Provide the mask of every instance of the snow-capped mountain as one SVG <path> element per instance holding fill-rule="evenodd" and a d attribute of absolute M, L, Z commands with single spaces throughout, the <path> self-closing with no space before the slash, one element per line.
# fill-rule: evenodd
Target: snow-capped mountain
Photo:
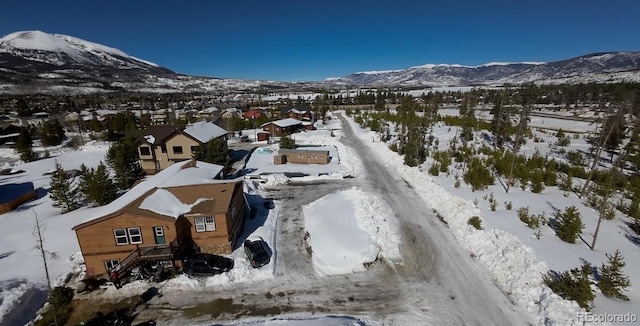
<path fill-rule="evenodd" d="M 210 91 L 233 89 L 244 89 L 262 86 L 270 82 L 211 78 L 181 75 L 151 62 L 131 56 L 120 50 L 66 35 L 45 33 L 40 31 L 23 31 L 13 33 L 0 38 L 0 93 L 87 93 L 124 90 L 147 92 Z"/>
<path fill-rule="evenodd" d="M 471 66 L 440 64 L 436 65 L 430 64 L 399 70 L 361 72 L 338 78 L 334 78 L 329 82 L 366 86 L 390 85 L 411 86 L 447 86 L 492 85 L 509 83 L 514 84 L 528 83 L 532 82 L 544 84 L 557 83 L 606 82 L 616 82 L 627 81 L 640 82 L 640 52 L 613 52 L 591 54 L 561 61 L 547 63 L 533 62 L 511 63 L 490 63 L 478 66 Z"/>

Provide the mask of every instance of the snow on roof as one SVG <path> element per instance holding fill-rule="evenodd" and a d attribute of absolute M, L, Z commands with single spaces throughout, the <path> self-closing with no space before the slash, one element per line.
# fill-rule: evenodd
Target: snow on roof
<path fill-rule="evenodd" d="M 277 126 L 284 128 L 285 127 L 293 126 L 301 124 L 303 122 L 293 118 L 285 118 L 287 119 L 278 120 L 270 122 Z M 261 127 L 266 125 L 270 123 L 266 123 L 262 125 L 261 126 Z"/>
<path fill-rule="evenodd" d="M 203 198 L 197 199 L 194 203 L 190 204 L 182 203 L 179 199 L 166 189 L 162 189 L 160 188 L 146 198 L 140 203 L 139 208 L 151 211 L 159 214 L 177 218 L 182 215 L 190 212 L 193 207 L 203 201 L 210 200 L 209 198 Z"/>
<path fill-rule="evenodd" d="M 148 143 L 153 144 L 155 143 L 155 137 L 152 135 L 145 135 L 144 138 Z"/>
<path fill-rule="evenodd" d="M 213 178 L 222 171 L 223 167 L 218 165 L 197 161 L 195 166 L 187 167 L 192 161 L 176 163 L 161 171 L 157 174 L 143 181 L 112 202 L 106 205 L 94 208 L 78 210 L 61 215 L 72 218 L 77 215 L 89 217 L 81 224 L 86 223 L 98 218 L 114 213 L 130 204 L 154 188 L 162 188 L 207 183 L 224 183 L 229 181 L 217 180 Z"/>
<path fill-rule="evenodd" d="M 195 138 L 201 142 L 205 143 L 215 138 L 221 137 L 229 133 L 224 129 L 212 123 L 204 121 L 200 121 L 193 124 L 184 129 L 184 132 Z"/>
<path fill-rule="evenodd" d="M 206 108 L 202 110 L 201 111 L 201 112 L 210 113 L 216 112 L 220 110 L 216 107 L 208 107 L 210 108 Z"/>

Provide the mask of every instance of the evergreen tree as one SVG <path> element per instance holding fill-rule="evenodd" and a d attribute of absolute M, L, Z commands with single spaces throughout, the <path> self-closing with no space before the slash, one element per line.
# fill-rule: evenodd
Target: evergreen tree
<path fill-rule="evenodd" d="M 230 168 L 229 161 L 229 155 L 227 141 L 223 138 L 215 138 L 206 143 L 199 146 L 193 154 L 193 156 L 196 160 L 205 162 L 224 166 L 226 171 Z"/>
<path fill-rule="evenodd" d="M 63 213 L 75 210 L 81 206 L 82 199 L 80 195 L 78 187 L 73 183 L 74 179 L 66 174 L 60 163 L 55 162 L 56 168 L 54 172 L 51 176 L 49 194 L 52 201 L 52 207 L 61 208 Z"/>
<path fill-rule="evenodd" d="M 117 197 L 117 189 L 116 184 L 112 181 L 106 166 L 101 161 L 97 168 L 85 169 L 87 168 L 83 166 L 84 173 L 80 183 L 80 189 L 88 201 L 93 203 L 98 206 L 101 206 L 109 203 Z"/>
<path fill-rule="evenodd" d="M 575 243 L 575 241 L 584 228 L 584 226 L 582 223 L 580 214 L 578 210 L 575 206 L 571 206 L 566 208 L 565 212 L 561 212 L 559 211 L 554 214 L 557 220 L 556 230 L 556 234 L 558 238 L 566 242 L 571 243 Z"/>
<path fill-rule="evenodd" d="M 38 158 L 37 154 L 33 151 L 32 147 L 33 143 L 33 140 L 31 132 L 29 128 L 21 127 L 18 137 L 16 138 L 16 142 L 15 149 L 18 153 L 20 155 L 20 159 L 25 162 L 29 162 L 37 160 Z"/>
<path fill-rule="evenodd" d="M 283 149 L 295 149 L 296 145 L 295 144 L 295 140 L 288 135 L 283 135 L 280 140 L 280 148 Z"/>
<path fill-rule="evenodd" d="M 625 137 L 625 120 L 623 115 L 618 114 L 608 116 L 604 124 L 603 130 L 609 130 L 609 135 L 606 139 L 604 145 L 605 149 L 609 152 L 612 159 L 614 154 L 614 153 L 619 147 Z"/>
<path fill-rule="evenodd" d="M 137 150 L 133 142 L 128 140 L 127 140 L 114 143 L 108 150 L 106 160 L 108 166 L 114 173 L 114 180 L 119 189 L 127 189 L 133 185 L 136 181 L 144 178 L 145 174 L 137 158 Z"/>
<path fill-rule="evenodd" d="M 558 273 L 549 272 L 547 275 L 543 276 L 543 281 L 557 294 L 566 299 L 573 300 L 577 302 L 580 306 L 588 311 L 592 308 L 592 303 L 595 297 L 590 286 L 589 275 L 591 274 L 591 270 L 590 266 L 585 264 L 580 268 L 576 268 L 558 274 Z"/>
<path fill-rule="evenodd" d="M 491 129 L 494 138 L 494 142 L 496 146 L 502 148 L 505 141 L 509 136 L 510 123 L 510 119 L 509 110 L 503 106 L 502 99 L 498 99 L 495 103 L 493 108 L 491 112 L 493 116 L 491 123 Z"/>
<path fill-rule="evenodd" d="M 630 285 L 629 277 L 622 272 L 622 269 L 625 265 L 624 259 L 619 250 L 616 250 L 614 254 L 605 254 L 608 259 L 608 265 L 603 264 L 600 270 L 600 278 L 597 284 L 598 288 L 601 290 L 602 294 L 609 298 L 614 298 L 626 301 L 630 300 L 627 296 L 621 292 L 625 291 Z"/>
<path fill-rule="evenodd" d="M 52 119 L 45 122 L 42 127 L 40 133 L 40 138 L 42 142 L 43 146 L 55 146 L 61 144 L 65 136 L 63 128 L 60 124 L 58 120 Z"/>

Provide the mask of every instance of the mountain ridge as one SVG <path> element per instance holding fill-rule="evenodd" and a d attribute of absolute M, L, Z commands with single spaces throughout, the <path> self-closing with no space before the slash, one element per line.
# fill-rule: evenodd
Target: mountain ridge
<path fill-rule="evenodd" d="M 495 85 L 531 83 L 568 83 L 640 81 L 640 51 L 605 52 L 593 53 L 574 58 L 547 63 L 533 62 L 491 62 L 477 66 L 468 66 L 457 64 L 427 64 L 403 69 L 360 72 L 319 82 L 287 82 L 191 76 L 178 73 L 149 61 L 132 56 L 118 49 L 63 34 L 51 34 L 36 30 L 16 32 L 0 37 L 0 93 L 11 94 L 38 93 L 89 93 L 122 91 L 145 92 L 206 92 L 249 91 L 259 89 L 285 89 L 298 90 L 310 87 L 315 88 L 379 87 L 402 86 L 419 87 Z"/>
<path fill-rule="evenodd" d="M 563 60 L 551 62 L 522 62 L 508 63 L 492 62 L 476 66 L 468 66 L 457 64 L 427 64 L 404 69 L 373 71 L 364 71 L 337 78 L 332 78 L 330 82 L 348 85 L 369 86 L 377 86 L 381 85 L 390 86 L 463 86 L 482 85 L 536 83 L 588 82 L 595 81 L 607 82 L 624 81 L 640 82 L 640 51 L 620 51 L 618 52 L 598 52 Z"/>

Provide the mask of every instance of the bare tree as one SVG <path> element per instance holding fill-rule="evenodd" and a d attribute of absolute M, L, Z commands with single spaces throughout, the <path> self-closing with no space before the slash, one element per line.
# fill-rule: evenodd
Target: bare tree
<path fill-rule="evenodd" d="M 47 287 L 50 294 L 52 289 L 50 276 L 47 259 L 59 259 L 57 253 L 47 251 L 44 246 L 45 242 L 43 235 L 43 233 L 46 229 L 46 226 L 40 222 L 37 213 L 32 209 L 35 216 L 35 225 L 34 229 L 32 233 L 36 238 L 36 244 L 33 248 L 39 251 L 42 258 L 47 282 Z M 54 324 L 57 326 L 59 325 L 57 321 L 56 315 L 54 312 L 53 316 L 54 320 Z"/>
<path fill-rule="evenodd" d="M 592 164 L 588 175 L 578 196 L 580 199 L 584 195 L 591 180 L 595 171 L 595 169 L 600 158 L 601 153 L 604 146 L 607 142 L 614 129 L 617 128 L 616 121 L 619 121 L 619 117 L 624 115 L 624 108 L 617 112 L 616 117 L 610 127 L 608 131 L 604 129 L 605 127 L 605 122 L 602 123 L 602 129 L 600 135 L 594 155 Z M 611 117 L 612 106 L 609 106 L 607 113 L 607 117 Z"/>

